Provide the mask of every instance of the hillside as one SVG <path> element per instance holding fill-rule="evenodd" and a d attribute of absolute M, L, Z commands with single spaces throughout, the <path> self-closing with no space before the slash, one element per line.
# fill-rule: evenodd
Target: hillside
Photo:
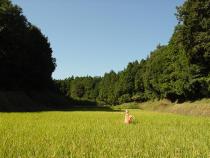
<path fill-rule="evenodd" d="M 201 99 L 203 100 L 191 101 L 180 103 L 172 103 L 171 101 L 167 100 L 154 101 L 150 101 L 142 103 L 127 103 L 114 107 L 114 109 L 140 109 L 148 111 L 152 111 L 168 113 L 173 113 L 183 115 L 203 116 L 210 116 L 210 99 Z"/>

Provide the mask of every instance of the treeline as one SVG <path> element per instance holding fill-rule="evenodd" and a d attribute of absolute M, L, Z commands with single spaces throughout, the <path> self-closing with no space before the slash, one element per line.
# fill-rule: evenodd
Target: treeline
<path fill-rule="evenodd" d="M 56 67 L 55 60 L 52 56 L 52 50 L 49 43 L 47 38 L 41 32 L 39 28 L 30 23 L 22 13 L 22 9 L 16 5 L 14 5 L 8 0 L 0 0 L 0 90 L 18 90 L 45 89 L 53 86 L 53 84 L 51 76 Z"/>
<path fill-rule="evenodd" d="M 129 63 L 127 67 L 122 71 L 117 73 L 113 71 L 109 73 L 105 73 L 103 77 L 73 77 L 63 80 L 56 80 L 55 82 L 59 90 L 65 95 L 72 98 L 80 100 L 87 100 L 94 101 L 98 103 L 109 104 L 115 105 L 127 102 L 136 101 L 141 102 L 149 100 L 166 98 L 175 101 L 193 100 L 206 97 L 210 97 L 210 0 L 186 0 L 184 4 L 177 8 L 177 13 L 176 15 L 179 22 L 175 29 L 173 34 L 168 44 L 169 45 L 158 45 L 156 49 L 145 59 Z"/>

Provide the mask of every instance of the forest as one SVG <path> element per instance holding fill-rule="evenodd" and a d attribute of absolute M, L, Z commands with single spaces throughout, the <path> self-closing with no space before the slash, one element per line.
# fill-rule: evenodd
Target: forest
<path fill-rule="evenodd" d="M 88 76 L 84 77 L 75 77 L 73 76 L 63 80 L 55 80 L 56 85 L 62 93 L 68 97 L 80 100 L 85 100 L 94 101 L 100 104 L 116 105 L 128 102 L 142 102 L 152 100 L 168 99 L 172 101 L 176 101 L 181 102 L 189 100 L 195 100 L 203 98 L 210 98 L 210 0 L 188 0 L 181 6 L 177 7 L 177 11 L 176 15 L 178 22 L 170 39 L 167 45 L 158 44 L 155 50 L 151 52 L 146 59 L 137 60 L 133 62 L 130 62 L 124 70 L 119 72 L 110 71 L 109 73 L 105 73 L 103 77 L 92 77 Z"/>
<path fill-rule="evenodd" d="M 0 0 L 0 158 L 91 158 L 169 158 L 210 158 L 210 0 L 186 0 L 182 6 L 177 7 L 176 15 L 178 22 L 168 43 L 164 45 L 157 43 L 156 49 L 149 53 L 147 58 L 131 62 L 120 72 L 111 71 L 106 73 L 102 76 L 70 76 L 63 80 L 53 79 L 52 74 L 57 66 L 49 40 L 38 27 L 29 22 L 20 7 L 14 4 L 9 0 Z M 67 4 L 71 5 L 72 1 L 57 1 L 46 0 L 37 2 L 38 6 L 44 6 L 46 13 L 54 17 L 49 10 L 49 3 L 65 3 L 54 8 L 55 14 Z M 79 8 L 90 9 L 88 4 L 92 2 L 94 7 L 98 0 L 91 0 L 87 1 L 80 1 Z M 116 5 L 113 9 L 118 11 L 118 3 L 125 2 L 117 0 L 108 1 L 104 0 L 102 6 L 109 4 Z M 140 0 L 135 2 L 135 7 L 146 3 L 151 8 L 155 1 Z M 32 0 L 24 0 L 24 4 L 30 4 L 32 8 L 36 8 Z M 65 12 L 64 21 L 70 15 Z M 68 61 L 76 61 L 72 56 Z M 128 5 L 133 2 L 126 1 Z M 86 17 L 92 18 L 92 14 Z M 153 14 L 153 10 L 148 10 Z M 50 23 L 45 23 L 51 27 Z M 60 23 L 55 19 L 56 23 Z"/>
<path fill-rule="evenodd" d="M 51 87 L 52 83 L 52 78 L 51 76 L 56 67 L 55 60 L 52 56 L 52 50 L 48 41 L 47 37 L 44 36 L 39 28 L 29 22 L 25 16 L 23 15 L 22 10 L 19 6 L 13 4 L 8 0 L 0 0 L 0 75 L 1 73 L 0 82 L 0 90 L 19 90 L 38 89 L 42 89 Z"/>
<path fill-rule="evenodd" d="M 150 100 L 158 100 L 166 98 L 172 101 L 182 102 L 188 100 L 196 100 L 202 98 L 210 98 L 210 0 L 186 0 L 182 6 L 177 7 L 177 11 L 176 15 L 178 22 L 170 39 L 167 45 L 158 44 L 155 50 L 149 53 L 148 58 L 130 62 L 125 69 L 119 72 L 110 71 L 102 76 L 94 77 L 89 76 L 81 77 L 70 77 L 63 80 L 52 80 L 52 74 L 56 67 L 56 61 L 52 54 L 53 51 L 47 38 L 38 27 L 30 23 L 24 15 L 20 7 L 12 4 L 9 0 L 0 0 L 0 91 L 17 90 L 25 91 L 36 90 L 43 90 L 47 89 L 56 93 L 61 94 L 72 100 L 93 102 L 99 104 L 115 105 L 130 102 L 142 102 Z"/>

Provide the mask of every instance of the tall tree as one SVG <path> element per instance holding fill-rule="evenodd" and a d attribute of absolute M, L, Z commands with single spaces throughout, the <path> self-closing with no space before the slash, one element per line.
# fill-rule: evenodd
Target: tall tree
<path fill-rule="evenodd" d="M 18 6 L 14 5 L 8 0 L 0 0 L 0 75 L 1 73 L 0 82 L 0 89 L 33 89 L 48 88 L 52 83 L 51 75 L 55 68 L 55 60 L 52 56 L 52 49 L 50 48 L 50 44 L 47 39 L 36 26 L 33 26 L 26 18 L 22 13 L 22 9 Z"/>
<path fill-rule="evenodd" d="M 195 72 L 197 76 L 205 76 L 209 74 L 210 70 L 210 0 L 186 0 L 184 4 L 180 7 L 177 8 L 178 11 L 177 16 L 182 26 L 180 30 L 182 34 L 182 39 L 183 45 L 191 63 L 192 64 L 196 64 L 194 65 L 195 69 Z"/>

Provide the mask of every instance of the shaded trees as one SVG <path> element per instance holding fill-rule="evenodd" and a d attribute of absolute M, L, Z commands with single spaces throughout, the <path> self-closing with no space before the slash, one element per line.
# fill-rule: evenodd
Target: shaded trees
<path fill-rule="evenodd" d="M 118 104 L 116 89 L 116 84 L 119 78 L 119 76 L 113 71 L 109 72 L 111 73 L 105 73 L 105 74 L 102 79 L 99 86 L 99 95 L 98 97 L 100 101 L 110 104 L 114 105 Z"/>
<path fill-rule="evenodd" d="M 89 77 L 91 76 L 83 77 L 73 77 L 73 76 L 64 80 L 54 80 L 55 86 L 56 86 L 58 91 L 64 95 L 72 99 L 80 101 L 85 101 L 96 102 L 99 94 L 99 84 L 101 80 L 101 78 L 99 77 Z"/>
<path fill-rule="evenodd" d="M 27 21 L 26 17 L 22 14 L 22 10 L 18 6 L 14 5 L 8 0 L 0 0 L 0 75 L 1 73 L 0 82 L 0 89 L 14 90 L 15 89 L 39 89 L 48 88 L 52 85 L 52 81 L 51 76 L 55 68 L 55 60 L 52 56 L 52 50 L 49 43 L 47 39 L 36 26 L 34 26 L 29 22 Z"/>

